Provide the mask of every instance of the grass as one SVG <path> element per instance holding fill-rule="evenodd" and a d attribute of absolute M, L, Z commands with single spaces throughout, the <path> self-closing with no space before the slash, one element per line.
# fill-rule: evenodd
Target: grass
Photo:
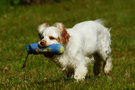
<path fill-rule="evenodd" d="M 14 90 L 44 90 L 48 89 L 59 90 L 61 89 L 64 90 L 110 90 L 108 89 L 115 90 L 131 90 L 135 89 L 135 56 L 134 58 L 135 52 L 135 12 L 135 5 L 134 7 L 135 0 L 130 1 L 128 0 L 84 0 L 83 2 L 80 0 L 75 0 L 72 2 L 64 2 L 52 4 L 39 5 L 25 6 L 19 6 L 11 9 L 4 13 L 0 15 L 0 70 L 0 89 L 3 90 L 9 89 Z M 84 82 L 76 82 L 75 80 L 67 78 L 65 73 L 61 72 L 60 68 L 57 67 L 53 62 L 46 58 L 41 55 L 29 55 L 26 68 L 22 69 L 21 68 L 24 62 L 27 53 L 25 49 L 25 44 L 35 43 L 39 41 L 37 33 L 37 26 L 45 22 L 52 24 L 56 22 L 62 22 L 67 27 L 71 27 L 77 23 L 87 20 L 94 20 L 100 18 L 105 19 L 105 26 L 109 28 L 112 27 L 111 33 L 112 43 L 111 48 L 112 46 L 113 69 L 109 76 L 105 76 L 101 70 L 99 77 L 95 77 L 93 73 L 93 63 L 90 64 L 89 71 Z"/>

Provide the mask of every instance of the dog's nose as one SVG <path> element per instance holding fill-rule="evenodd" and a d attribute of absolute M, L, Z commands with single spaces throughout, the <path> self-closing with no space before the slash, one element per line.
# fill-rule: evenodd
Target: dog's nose
<path fill-rule="evenodd" d="M 45 46 L 46 45 L 46 41 L 45 40 L 41 40 L 40 43 L 40 45 Z"/>

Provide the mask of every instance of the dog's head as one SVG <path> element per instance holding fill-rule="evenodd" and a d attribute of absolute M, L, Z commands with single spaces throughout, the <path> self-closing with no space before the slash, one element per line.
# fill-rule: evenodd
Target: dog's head
<path fill-rule="evenodd" d="M 45 23 L 41 25 L 40 25 L 38 29 L 39 33 L 39 36 L 41 40 L 39 43 L 39 46 L 42 47 L 48 46 L 52 44 L 60 44 L 65 45 L 68 41 L 70 36 L 66 30 L 63 24 L 61 23 L 56 23 L 52 26 L 49 26 L 49 24 Z"/>

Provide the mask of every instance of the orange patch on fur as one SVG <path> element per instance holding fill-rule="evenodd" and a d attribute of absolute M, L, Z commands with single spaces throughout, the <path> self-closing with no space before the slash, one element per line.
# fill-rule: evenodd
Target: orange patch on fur
<path fill-rule="evenodd" d="M 44 26 L 45 28 L 51 26 L 47 23 L 44 23 Z"/>
<path fill-rule="evenodd" d="M 65 27 L 61 34 L 61 39 L 63 43 L 64 46 L 68 40 L 69 40 L 70 36 L 65 29 Z"/>
<path fill-rule="evenodd" d="M 60 43 L 60 38 L 55 39 Z"/>

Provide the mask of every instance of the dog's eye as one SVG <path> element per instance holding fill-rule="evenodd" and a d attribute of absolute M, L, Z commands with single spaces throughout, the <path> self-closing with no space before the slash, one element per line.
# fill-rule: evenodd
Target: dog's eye
<path fill-rule="evenodd" d="M 49 36 L 50 41 L 51 40 L 52 40 L 56 39 L 52 36 Z"/>

